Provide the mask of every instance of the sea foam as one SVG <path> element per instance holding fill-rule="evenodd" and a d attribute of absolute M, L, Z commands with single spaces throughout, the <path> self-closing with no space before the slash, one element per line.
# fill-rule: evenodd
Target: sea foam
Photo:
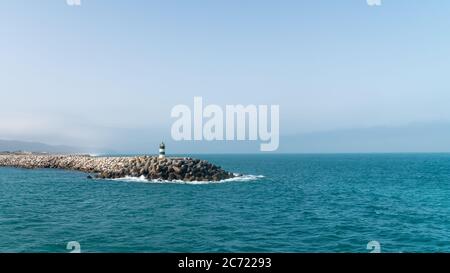
<path fill-rule="evenodd" d="M 175 180 L 171 181 L 158 179 L 154 180 L 147 180 L 144 176 L 136 177 L 127 176 L 122 178 L 110 179 L 106 179 L 109 180 L 116 181 L 131 182 L 148 183 L 161 184 L 165 184 L 169 183 L 174 184 L 182 184 L 199 185 L 214 184 L 218 184 L 232 182 L 246 182 L 255 181 L 265 177 L 262 175 L 246 175 L 238 176 L 235 173 L 236 177 L 231 178 L 218 181 L 189 181 Z"/>

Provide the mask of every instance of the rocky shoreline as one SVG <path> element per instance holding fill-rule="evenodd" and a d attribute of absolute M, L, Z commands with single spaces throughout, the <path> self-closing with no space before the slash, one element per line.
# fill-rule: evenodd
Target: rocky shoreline
<path fill-rule="evenodd" d="M 0 154 L 0 167 L 11 167 L 32 169 L 43 168 L 49 168 L 81 171 L 89 174 L 88 178 L 111 179 L 130 177 L 144 177 L 149 180 L 179 181 L 219 181 L 235 177 L 236 175 L 221 169 L 221 167 L 212 164 L 206 161 L 188 157 L 180 158 L 159 158 L 155 156 L 123 157 L 97 157 L 86 155 L 53 155 L 31 154 L 15 154 Z"/>

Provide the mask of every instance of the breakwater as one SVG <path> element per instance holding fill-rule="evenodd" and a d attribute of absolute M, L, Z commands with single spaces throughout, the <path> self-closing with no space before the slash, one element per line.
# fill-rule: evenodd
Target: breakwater
<path fill-rule="evenodd" d="M 97 157 L 86 155 L 58 155 L 24 154 L 0 154 L 0 167 L 11 167 L 32 169 L 43 168 L 49 168 L 81 171 L 90 174 L 92 177 L 104 179 L 112 179 L 128 177 L 144 177 L 149 180 L 162 180 L 173 181 L 177 180 L 186 181 L 218 181 L 235 177 L 237 176 L 232 173 L 228 172 L 215 165 L 203 160 L 196 159 L 188 157 L 166 158 L 159 158 L 155 156 L 123 157 Z"/>

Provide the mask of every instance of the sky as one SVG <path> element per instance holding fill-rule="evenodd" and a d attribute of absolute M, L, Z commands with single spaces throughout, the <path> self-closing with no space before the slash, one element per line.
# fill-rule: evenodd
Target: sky
<path fill-rule="evenodd" d="M 280 152 L 321 152 L 396 151 L 396 145 L 382 145 L 390 141 L 388 135 L 403 133 L 404 138 L 412 137 L 400 151 L 428 150 L 426 146 L 419 148 L 428 138 L 434 142 L 432 151 L 450 151 L 450 80 L 448 76 L 450 69 L 450 2 L 439 0 L 383 0 L 381 6 L 371 7 L 363 0 L 284 0 L 280 1 L 258 0 L 157 0 L 81 0 L 81 6 L 68 6 L 65 0 L 2 0 L 0 6 L 0 138 L 107 149 L 122 152 L 145 152 L 163 139 L 171 143 L 170 129 L 174 121 L 170 114 L 173 107 L 179 104 L 193 105 L 194 96 L 202 96 L 205 104 L 280 105 Z M 212 142 L 172 143 L 172 152 L 258 152 L 256 143 Z M 365 134 L 357 134 L 362 130 L 380 130 L 384 132 L 376 144 L 364 144 Z M 343 131 L 347 132 L 345 145 L 331 136 Z M 326 146 L 310 135 L 328 135 Z M 309 142 L 301 143 L 306 135 Z"/>

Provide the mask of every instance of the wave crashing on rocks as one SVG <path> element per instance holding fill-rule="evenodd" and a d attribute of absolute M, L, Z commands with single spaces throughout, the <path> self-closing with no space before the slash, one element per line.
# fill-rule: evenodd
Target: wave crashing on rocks
<path fill-rule="evenodd" d="M 265 177 L 261 175 L 243 175 L 235 174 L 235 177 L 218 181 L 194 181 L 172 180 L 173 181 L 157 179 L 149 180 L 143 176 L 139 177 L 132 177 L 128 176 L 123 178 L 109 179 L 112 181 L 135 182 L 140 183 L 147 183 L 162 184 L 167 183 L 178 184 L 201 185 L 205 185 L 214 183 L 215 184 L 219 183 L 236 182 L 246 182 L 255 181 Z"/>

